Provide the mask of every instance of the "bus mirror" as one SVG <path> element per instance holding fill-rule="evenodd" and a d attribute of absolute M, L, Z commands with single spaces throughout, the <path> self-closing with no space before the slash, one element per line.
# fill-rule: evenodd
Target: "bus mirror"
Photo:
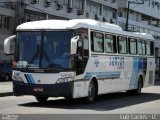
<path fill-rule="evenodd" d="M 79 39 L 79 36 L 76 36 L 72 38 L 71 41 L 71 55 L 78 53 L 77 52 L 77 43 Z"/>
<path fill-rule="evenodd" d="M 4 53 L 7 55 L 13 55 L 15 52 L 15 41 L 16 35 L 13 35 L 9 37 L 4 40 Z"/>

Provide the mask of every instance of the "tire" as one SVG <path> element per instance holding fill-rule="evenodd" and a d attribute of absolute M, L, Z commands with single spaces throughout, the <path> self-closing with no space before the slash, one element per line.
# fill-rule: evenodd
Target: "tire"
<path fill-rule="evenodd" d="M 132 90 L 128 90 L 127 93 L 129 94 L 136 95 L 140 95 L 142 90 L 142 78 L 139 78 L 137 86 L 137 89 Z"/>
<path fill-rule="evenodd" d="M 140 77 L 138 81 L 137 89 L 134 90 L 135 95 L 140 95 L 142 90 L 142 79 Z"/>
<path fill-rule="evenodd" d="M 91 81 L 89 85 L 88 92 L 88 96 L 86 98 L 86 103 L 93 103 L 95 101 L 96 95 L 96 86 L 94 82 L 95 81 Z"/>
<path fill-rule="evenodd" d="M 35 96 L 37 101 L 41 104 L 43 104 L 47 102 L 48 97 L 42 96 Z"/>

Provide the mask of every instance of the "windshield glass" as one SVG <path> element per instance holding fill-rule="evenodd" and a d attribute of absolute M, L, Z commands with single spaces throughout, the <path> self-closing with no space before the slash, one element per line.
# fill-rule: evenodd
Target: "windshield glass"
<path fill-rule="evenodd" d="M 40 49 L 41 41 L 41 36 L 42 38 L 41 32 L 22 32 L 18 33 L 19 51 L 19 58 L 17 62 L 18 62 L 17 65 L 17 67 L 23 67 L 21 68 L 25 67 L 30 61 L 30 66 L 35 67 L 39 67 L 39 61 L 40 61 L 38 53 L 37 55 L 37 51 L 41 50 Z M 32 59 L 34 55 L 35 58 L 32 61 Z"/>
<path fill-rule="evenodd" d="M 18 35 L 18 40 L 19 46 L 18 53 L 17 67 L 20 68 L 42 68 L 46 69 L 53 68 L 71 68 L 70 61 L 70 43 L 71 39 L 73 36 L 73 32 L 69 31 L 49 31 L 45 32 L 19 32 Z"/>

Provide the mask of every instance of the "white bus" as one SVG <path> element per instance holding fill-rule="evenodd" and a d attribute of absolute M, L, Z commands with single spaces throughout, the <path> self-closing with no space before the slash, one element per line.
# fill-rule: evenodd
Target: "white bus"
<path fill-rule="evenodd" d="M 73 20 L 47 20 L 23 23 L 17 27 L 17 34 L 6 39 L 4 43 L 4 50 L 5 54 L 15 54 L 15 59 L 12 66 L 14 66 L 12 75 L 13 81 L 13 87 L 14 95 L 18 96 L 23 95 L 31 95 L 35 96 L 38 102 L 43 103 L 47 101 L 48 97 L 59 97 L 61 96 L 67 98 L 86 98 L 86 101 L 90 103 L 94 101 L 97 95 L 122 91 L 126 91 L 137 94 L 141 94 L 141 88 L 149 86 L 154 84 L 155 70 L 154 45 L 154 38 L 150 35 L 143 33 L 136 33 L 123 31 L 119 26 L 107 23 L 103 23 L 88 19 L 77 19 Z M 13 47 L 15 41 L 15 50 L 13 53 Z"/>

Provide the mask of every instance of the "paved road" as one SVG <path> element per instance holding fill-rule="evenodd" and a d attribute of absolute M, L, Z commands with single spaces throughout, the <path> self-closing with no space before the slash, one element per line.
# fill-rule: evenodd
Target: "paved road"
<path fill-rule="evenodd" d="M 0 97 L 2 93 L 11 93 L 13 90 L 13 86 L 11 81 L 7 81 L 9 82 L 0 82 Z"/>
<path fill-rule="evenodd" d="M 143 94 L 139 96 L 132 96 L 128 95 L 125 93 L 118 93 L 110 94 L 99 96 L 96 102 L 92 104 L 85 104 L 82 99 L 73 100 L 69 100 L 61 98 L 50 98 L 48 102 L 46 104 L 42 105 L 38 104 L 34 97 L 30 96 L 26 96 L 16 97 L 14 96 L 0 97 L 0 113 L 4 113 L 25 114 L 99 114 L 114 113 L 112 114 L 121 113 L 150 113 L 148 114 L 155 113 L 160 113 L 160 82 L 158 82 L 158 84 L 154 86 L 146 88 L 143 89 Z"/>

